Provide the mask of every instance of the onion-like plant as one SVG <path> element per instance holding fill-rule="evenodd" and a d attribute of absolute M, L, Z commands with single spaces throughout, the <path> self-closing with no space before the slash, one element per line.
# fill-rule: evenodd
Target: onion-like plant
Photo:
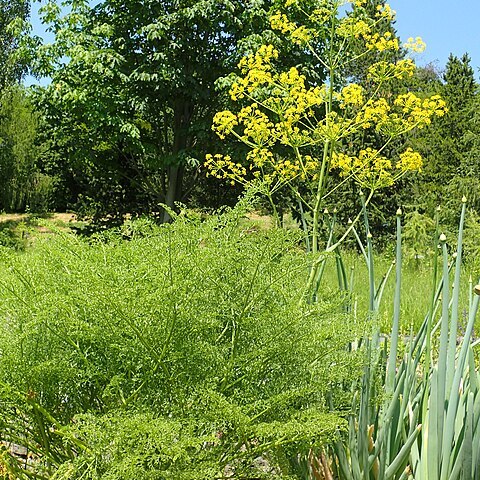
<path fill-rule="evenodd" d="M 392 332 L 387 340 L 383 340 L 378 331 L 364 340 L 366 355 L 365 369 L 361 383 L 353 386 L 354 396 L 348 434 L 341 438 L 331 447 L 332 460 L 325 478 L 333 474 L 343 480 L 437 480 L 480 479 L 480 375 L 475 366 L 471 341 L 474 323 L 480 298 L 480 284 L 473 289 L 474 295 L 470 295 L 468 319 L 463 337 L 459 336 L 458 320 L 463 233 L 466 205 L 465 197 L 462 207 L 454 269 L 449 263 L 446 236 L 438 234 L 438 219 L 435 240 L 442 250 L 442 277 L 437 286 L 437 259 L 434 264 L 431 306 L 418 333 L 407 338 L 402 359 L 398 362 L 399 343 L 403 340 L 400 334 L 400 308 L 402 265 L 402 252 L 401 211 L 397 211 L 396 276 Z M 374 314 L 378 308 L 378 292 L 373 281 L 373 262 L 371 238 L 368 234 L 368 221 L 365 216 L 367 231 L 367 244 L 364 251 L 370 276 L 370 310 Z M 450 278 L 453 269 L 453 290 L 451 293 Z M 441 318 L 436 321 L 438 312 Z"/>

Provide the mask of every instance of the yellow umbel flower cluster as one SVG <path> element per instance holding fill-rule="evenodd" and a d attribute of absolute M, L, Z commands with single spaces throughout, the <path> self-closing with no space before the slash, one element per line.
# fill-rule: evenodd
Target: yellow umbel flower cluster
<path fill-rule="evenodd" d="M 297 68 L 293 67 L 287 72 L 283 72 L 275 77 L 271 96 L 264 102 L 265 106 L 278 114 L 284 120 L 280 123 L 284 126 L 291 127 L 296 123 L 304 116 L 312 116 L 314 107 L 321 105 L 325 102 L 327 94 L 325 86 L 306 88 L 306 80 L 304 76 L 300 74 Z"/>
<path fill-rule="evenodd" d="M 346 17 L 341 19 L 337 28 L 337 35 L 341 38 L 355 38 L 357 39 L 362 37 L 365 38 L 365 37 L 369 38 L 371 31 L 371 27 L 364 20 L 360 20 L 356 18 L 352 17 Z"/>
<path fill-rule="evenodd" d="M 399 43 L 398 38 L 394 36 L 391 32 L 386 32 L 383 34 L 376 33 L 363 35 L 365 42 L 366 48 L 369 50 L 373 50 L 381 52 L 389 50 L 398 51 L 400 47 Z"/>
<path fill-rule="evenodd" d="M 212 155 L 207 153 L 206 157 L 205 166 L 207 169 L 207 176 L 210 175 L 220 179 L 228 179 L 233 186 L 236 182 L 245 184 L 246 173 L 247 173 L 245 168 L 242 164 L 233 162 L 229 155 L 224 156 L 220 154 Z"/>
<path fill-rule="evenodd" d="M 417 36 L 415 39 L 412 37 L 408 38 L 407 42 L 403 45 L 404 47 L 405 48 L 417 53 L 420 53 L 424 51 L 426 47 L 426 45 L 422 38 Z"/>
<path fill-rule="evenodd" d="M 382 34 L 374 31 L 375 27 L 375 24 L 369 23 L 366 20 L 352 16 L 346 16 L 339 21 L 336 33 L 340 38 L 346 39 L 350 38 L 361 39 L 365 42 L 365 46 L 367 50 L 373 50 L 381 52 L 389 50 L 398 51 L 400 47 L 398 39 L 390 32 L 386 32 Z"/>
<path fill-rule="evenodd" d="M 403 172 L 414 171 L 421 171 L 422 166 L 423 162 L 421 155 L 417 152 L 413 151 L 412 147 L 408 147 L 406 151 L 400 154 L 400 158 L 396 165 L 397 169 Z"/>
<path fill-rule="evenodd" d="M 402 59 L 395 63 L 383 61 L 377 62 L 370 66 L 367 71 L 367 79 L 377 83 L 381 83 L 393 79 L 401 79 L 414 76 L 416 67 L 412 59 Z"/>
<path fill-rule="evenodd" d="M 364 129 L 375 127 L 378 131 L 381 126 L 387 122 L 391 108 L 389 104 L 385 98 L 380 98 L 378 99 L 371 99 L 366 102 L 361 110 L 356 114 L 355 123 Z"/>
<path fill-rule="evenodd" d="M 276 156 L 267 148 L 254 148 L 248 152 L 246 160 L 249 164 L 248 172 L 243 165 L 233 162 L 230 156 L 224 156 L 220 154 L 213 155 L 209 154 L 206 157 L 205 166 L 207 169 L 207 176 L 212 176 L 221 179 L 227 179 L 232 185 L 236 183 L 244 184 L 248 183 L 249 178 L 256 179 L 262 178 L 263 182 L 268 185 L 272 192 L 297 179 L 303 180 L 310 179 L 315 179 L 318 173 L 320 163 L 319 159 L 309 155 L 301 156 L 295 159 L 287 159 Z"/>
<path fill-rule="evenodd" d="M 217 112 L 214 117 L 213 122 L 215 126 L 215 130 L 219 137 L 223 139 L 232 132 L 235 126 L 238 125 L 238 121 L 237 116 L 230 111 L 226 110 L 227 111 Z"/>
<path fill-rule="evenodd" d="M 298 176 L 301 169 L 301 165 L 297 162 L 293 162 L 290 160 L 282 160 L 274 165 L 274 169 L 280 178 L 288 180 L 292 180 Z"/>
<path fill-rule="evenodd" d="M 373 100 L 368 100 L 356 114 L 355 121 L 350 128 L 352 132 L 358 129 L 366 129 L 373 128 L 377 131 L 391 137 L 397 136 L 407 132 L 415 128 L 423 128 L 431 123 L 433 116 L 441 117 L 447 112 L 446 103 L 437 95 L 422 99 L 411 92 L 395 97 L 392 105 L 384 98 L 380 98 Z"/>
<path fill-rule="evenodd" d="M 260 169 L 269 165 L 273 165 L 275 161 L 274 156 L 272 152 L 266 148 L 260 148 L 256 147 L 249 151 L 247 155 L 247 160 L 250 164 L 250 170 L 254 170 L 255 167 Z"/>
<path fill-rule="evenodd" d="M 322 121 L 319 122 L 313 131 L 313 136 L 321 140 L 321 142 L 328 141 L 332 143 L 335 143 L 351 134 L 354 128 L 354 124 L 350 118 L 343 117 L 336 112 L 329 112 Z"/>
<path fill-rule="evenodd" d="M 272 130 L 274 125 L 266 114 L 260 110 L 258 104 L 254 103 L 241 109 L 238 115 L 238 121 L 244 125 L 243 138 L 246 142 L 250 141 L 257 146 L 262 146 L 271 144 L 272 140 Z"/>
<path fill-rule="evenodd" d="M 364 95 L 363 88 L 359 85 L 353 83 L 344 87 L 341 91 L 339 97 L 341 101 L 341 107 L 344 107 L 348 105 L 359 106 L 363 105 L 364 101 Z"/>
<path fill-rule="evenodd" d="M 315 9 L 309 16 L 309 20 L 316 24 L 320 25 L 324 25 L 332 16 L 332 9 L 325 7 L 320 6 L 320 7 Z"/>
<path fill-rule="evenodd" d="M 272 61 L 278 58 L 278 51 L 271 45 L 262 45 L 259 50 L 255 53 L 242 58 L 237 66 L 245 76 L 237 80 L 232 86 L 230 93 L 231 99 L 234 101 L 245 97 L 245 95 L 253 92 L 258 87 L 262 85 L 271 83 L 272 79 Z"/>
<path fill-rule="evenodd" d="M 431 123 L 433 117 L 444 115 L 447 110 L 445 103 L 439 96 L 421 97 L 411 93 L 381 96 L 388 81 L 414 76 L 415 64 L 411 59 L 403 59 L 396 62 L 378 61 L 369 67 L 366 76 L 370 89 L 355 83 L 342 84 L 333 72 L 342 70 L 351 58 L 347 49 L 350 41 L 357 46 L 363 44 L 363 55 L 371 51 L 399 50 L 398 39 L 390 32 L 380 34 L 376 30 L 377 24 L 387 18 L 393 18 L 394 13 L 387 4 L 378 8 L 375 18 L 369 18 L 362 7 L 353 15 L 341 15 L 331 4 L 325 1 L 308 18 L 310 22 L 334 18 L 328 30 L 323 23 L 319 31 L 332 33 L 332 38 L 325 41 L 341 51 L 323 58 L 316 53 L 308 42 L 312 37 L 309 30 L 290 20 L 285 13 L 278 12 L 271 16 L 271 26 L 290 38 L 295 43 L 307 42 L 303 52 L 310 51 L 330 75 L 324 83 L 309 85 L 306 77 L 296 66 L 280 73 L 275 69 L 279 53 L 272 45 L 263 45 L 257 51 L 242 58 L 238 65 L 240 73 L 229 91 L 232 101 L 241 101 L 241 106 L 235 111 L 226 110 L 215 115 L 212 128 L 222 139 L 232 135 L 248 147 L 246 158 L 236 161 L 220 155 L 208 156 L 206 165 L 212 175 L 245 184 L 257 178 L 269 186 L 270 192 L 287 185 L 298 193 L 298 182 L 303 182 L 311 189 L 314 181 L 324 182 L 330 167 L 340 172 L 340 176 L 353 178 L 360 184 L 373 190 L 392 183 L 407 172 L 420 170 L 423 161 L 418 153 L 409 148 L 394 161 L 386 157 L 381 149 L 362 148 L 354 155 L 348 154 L 364 129 L 371 129 L 387 142 L 416 128 L 423 128 Z M 302 11 L 301 0 L 288 0 L 288 6 Z M 365 3 L 359 0 L 355 4 L 360 7 Z M 417 37 L 414 45 L 421 45 Z"/>
<path fill-rule="evenodd" d="M 262 45 L 255 54 L 251 54 L 241 59 L 238 65 L 239 68 L 243 74 L 248 73 L 252 71 L 259 70 L 270 70 L 272 61 L 278 58 L 278 51 L 271 45 Z"/>
<path fill-rule="evenodd" d="M 362 187 L 372 189 L 372 190 L 391 185 L 408 172 L 416 171 L 420 171 L 423 163 L 421 155 L 409 147 L 407 150 L 399 155 L 399 160 L 393 165 L 391 160 L 382 155 L 380 151 L 370 148 L 363 149 L 359 151 L 358 155 L 350 155 L 340 152 L 335 152 L 332 157 L 330 168 L 338 171 L 341 177 L 345 178 L 349 177 L 355 179 Z"/>
<path fill-rule="evenodd" d="M 290 21 L 286 15 L 282 13 L 278 12 L 270 17 L 270 22 L 272 30 L 277 30 L 284 34 L 289 35 L 292 42 L 298 45 L 303 45 L 311 41 L 315 34 L 313 30 L 306 27 L 302 25 L 298 27 L 294 22 Z"/>
<path fill-rule="evenodd" d="M 414 127 L 422 128 L 427 125 L 431 124 L 431 118 L 434 116 L 442 116 L 447 112 L 446 104 L 439 95 L 436 95 L 423 99 L 410 92 L 399 96 L 394 100 L 394 105 L 400 108 L 403 114 L 404 119 Z"/>
<path fill-rule="evenodd" d="M 277 30 L 284 34 L 291 33 L 297 28 L 296 24 L 293 22 L 291 22 L 285 14 L 278 12 L 270 17 L 270 24 L 272 29 Z"/>
<path fill-rule="evenodd" d="M 387 21 L 391 21 L 395 20 L 396 14 L 396 12 L 387 4 L 383 4 L 385 5 L 379 5 L 375 8 L 377 8 L 376 17 L 379 18 L 386 19 Z"/>

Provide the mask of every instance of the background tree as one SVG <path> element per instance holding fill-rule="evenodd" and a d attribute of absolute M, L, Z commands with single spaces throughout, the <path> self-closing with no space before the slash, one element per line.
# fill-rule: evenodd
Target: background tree
<path fill-rule="evenodd" d="M 412 140 L 427 158 L 421 180 L 418 184 L 418 195 L 416 199 L 426 211 L 433 215 L 433 211 L 437 205 L 443 206 L 446 217 L 451 217 L 452 224 L 456 221 L 458 206 L 463 195 L 471 196 L 473 192 L 469 181 L 475 176 L 475 171 L 471 169 L 471 163 L 475 164 L 472 150 L 475 140 L 473 114 L 475 109 L 477 85 L 475 79 L 469 56 L 465 54 L 460 58 L 450 54 L 443 76 L 443 82 L 437 82 L 433 85 L 446 101 L 449 111 L 445 117 L 434 120 L 432 127 L 424 136 Z"/>
<path fill-rule="evenodd" d="M 51 179 L 38 171 L 37 156 L 39 150 L 36 145 L 36 137 L 38 117 L 35 113 L 30 96 L 26 89 L 19 86 L 22 76 L 28 68 L 29 57 L 24 55 L 25 51 L 21 47 L 21 40 L 28 27 L 27 21 L 30 13 L 30 2 L 26 0 L 0 0 L 0 209 L 7 211 L 23 211 L 27 206 L 36 210 L 47 208 L 48 197 L 51 192 Z"/>
<path fill-rule="evenodd" d="M 18 31 L 29 16 L 30 4 L 29 0 L 0 0 L 0 90 L 20 80 L 21 76 L 25 69 L 25 64 L 13 55 L 18 46 Z"/>
<path fill-rule="evenodd" d="M 476 210 L 477 214 L 480 212 L 480 120 L 479 107 L 480 99 L 477 92 L 467 111 L 467 118 L 470 118 L 468 128 L 461 138 L 466 148 L 466 152 L 462 157 L 457 173 L 452 182 L 453 190 L 457 187 L 459 191 L 463 191 L 468 198 L 470 204 Z"/>
<path fill-rule="evenodd" d="M 48 209 L 53 180 L 40 172 L 37 163 L 39 148 L 36 143 L 38 116 L 35 114 L 31 99 L 26 90 L 18 86 L 12 86 L 2 92 L 0 99 L 0 209 L 7 211 L 23 211 L 27 206 L 35 211 Z"/>
<path fill-rule="evenodd" d="M 268 2 L 192 1 L 172 2 L 107 0 L 92 8 L 85 2 L 73 2 L 70 13 L 62 17 L 59 4 L 49 3 L 43 9 L 44 21 L 51 24 L 57 40 L 52 48 L 45 48 L 39 61 L 40 71 L 52 77 L 52 84 L 41 94 L 45 112 L 47 136 L 52 137 L 52 148 L 56 153 L 52 168 L 60 174 L 66 173 L 72 200 L 79 200 L 85 211 L 101 218 L 112 214 L 120 218 L 125 212 L 136 213 L 158 210 L 161 202 L 173 207 L 176 201 L 184 200 L 208 144 L 212 141 L 211 120 L 221 98 L 215 93 L 215 80 L 230 71 L 238 56 L 237 46 L 240 39 L 260 31 L 267 20 Z M 241 48 L 250 48 L 246 41 Z"/>

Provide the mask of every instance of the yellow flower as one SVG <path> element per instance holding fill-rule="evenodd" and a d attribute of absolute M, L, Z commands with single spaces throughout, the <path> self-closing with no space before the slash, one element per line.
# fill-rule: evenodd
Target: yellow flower
<path fill-rule="evenodd" d="M 306 44 L 311 41 L 315 34 L 314 30 L 308 28 L 304 26 L 300 26 L 293 31 L 290 36 L 292 42 L 300 46 Z"/>
<path fill-rule="evenodd" d="M 270 25 L 273 30 L 278 30 L 284 34 L 291 33 L 296 30 L 297 27 L 295 23 L 288 20 L 288 17 L 284 14 L 278 12 L 270 17 Z"/>
<path fill-rule="evenodd" d="M 371 28 L 364 20 L 360 20 L 356 18 L 352 17 L 345 17 L 341 19 L 338 25 L 336 33 L 339 37 L 344 38 L 354 37 L 356 38 L 365 37 L 369 37 L 371 33 Z"/>
<path fill-rule="evenodd" d="M 420 53 L 424 51 L 426 47 L 426 45 L 422 38 L 417 36 L 415 39 L 412 37 L 408 38 L 407 42 L 402 46 L 407 49 L 414 51 L 412 52 Z"/>
<path fill-rule="evenodd" d="M 280 181 L 287 182 L 292 180 L 296 178 L 299 174 L 301 167 L 297 162 L 293 162 L 287 159 L 287 160 L 280 161 L 274 165 L 274 170 L 279 178 Z"/>
<path fill-rule="evenodd" d="M 272 152 L 265 148 L 253 148 L 247 155 L 247 161 L 251 162 L 250 169 L 252 170 L 254 166 L 261 168 L 268 164 L 273 163 L 274 157 Z"/>
<path fill-rule="evenodd" d="M 375 50 L 381 52 L 389 50 L 396 51 L 400 49 L 398 38 L 394 37 L 391 32 L 385 32 L 382 36 L 378 33 L 363 35 L 366 43 L 365 43 L 368 50 Z"/>
<path fill-rule="evenodd" d="M 349 175 L 353 168 L 355 161 L 355 157 L 350 156 L 346 154 L 339 152 L 340 153 L 334 152 L 331 160 L 330 167 L 332 170 L 337 168 L 340 172 L 340 176 L 345 177 Z"/>
<path fill-rule="evenodd" d="M 336 112 L 330 112 L 323 121 L 318 124 L 314 131 L 314 135 L 324 140 L 327 140 L 334 143 L 352 133 L 352 129 L 353 123 L 350 119 L 339 116 Z"/>
<path fill-rule="evenodd" d="M 328 21 L 332 16 L 333 12 L 332 9 L 325 7 L 320 7 L 316 9 L 310 14 L 310 15 L 309 19 L 313 22 L 322 25 Z"/>
<path fill-rule="evenodd" d="M 306 77 L 298 67 L 277 73 L 274 64 L 280 53 L 271 45 L 263 45 L 255 52 L 242 58 L 239 63 L 241 73 L 229 90 L 232 100 L 250 99 L 249 103 L 243 105 L 233 112 L 226 110 L 215 115 L 213 128 L 221 138 L 233 133 L 248 149 L 245 163 L 237 163 L 228 156 L 207 156 L 205 164 L 209 174 L 228 181 L 245 184 L 260 180 L 270 193 L 294 182 L 309 182 L 318 180 L 324 159 L 313 158 L 304 152 L 321 151 L 326 146 L 335 150 L 333 156 L 325 161 L 332 169 L 336 169 L 341 177 L 350 177 L 360 185 L 373 190 L 391 184 L 407 172 L 421 169 L 421 156 L 409 148 L 394 162 L 382 154 L 381 150 L 366 148 L 354 153 L 335 151 L 344 146 L 353 147 L 362 129 L 372 129 L 387 140 L 428 125 L 434 116 L 443 116 L 447 110 L 445 103 L 439 96 L 418 96 L 411 92 L 405 94 L 381 96 L 383 82 L 413 76 L 416 64 L 410 58 L 394 62 L 380 61 L 370 66 L 366 77 L 373 85 L 371 98 L 367 98 L 362 86 L 353 83 L 342 86 L 327 82 L 310 86 Z M 365 43 L 364 51 L 398 49 L 398 40 L 390 31 L 380 34 L 374 31 L 376 21 L 371 22 L 347 16 L 339 20 L 336 33 L 347 38 L 356 37 Z M 290 22 L 284 14 L 272 15 L 272 25 L 299 43 L 309 42 L 311 33 L 309 29 Z M 293 156 L 280 158 L 278 152 L 285 156 L 290 147 Z"/>
<path fill-rule="evenodd" d="M 341 92 L 340 96 L 343 106 L 347 105 L 360 106 L 364 103 L 363 93 L 363 89 L 360 85 L 352 83 L 344 87 Z"/>
<path fill-rule="evenodd" d="M 278 58 L 278 50 L 275 49 L 273 45 L 262 45 L 255 54 L 250 54 L 242 58 L 239 63 L 238 66 L 243 73 L 247 73 L 251 70 L 267 70 L 267 71 L 271 68 L 271 64 L 272 60 Z"/>
<path fill-rule="evenodd" d="M 244 126 L 243 137 L 246 142 L 249 138 L 258 145 L 268 145 L 272 140 L 272 130 L 274 126 L 265 113 L 261 111 L 256 103 L 254 103 L 241 109 L 238 115 L 238 119 Z"/>
<path fill-rule="evenodd" d="M 393 21 L 395 19 L 396 13 L 395 11 L 391 9 L 390 5 L 386 4 L 382 5 L 384 6 L 380 5 L 377 6 L 377 10 L 376 17 L 385 19 L 389 21 Z"/>
<path fill-rule="evenodd" d="M 401 109 L 403 116 L 406 128 L 409 129 L 416 127 L 421 128 L 431 123 L 431 118 L 434 116 L 443 116 L 447 110 L 445 102 L 437 95 L 423 99 L 423 100 L 411 92 L 406 94 L 400 95 L 395 99 L 394 104 Z"/>
<path fill-rule="evenodd" d="M 216 155 L 207 154 L 204 166 L 208 169 L 207 176 L 210 175 L 216 178 L 229 180 L 229 183 L 233 185 L 237 182 L 240 183 L 245 183 L 245 179 L 247 172 L 245 168 L 242 164 L 233 162 L 230 156 L 224 156 L 221 154 L 214 154 Z"/>
<path fill-rule="evenodd" d="M 412 77 L 416 68 L 415 63 L 410 59 L 403 59 L 395 63 L 383 61 L 377 62 L 373 64 L 368 68 L 367 75 L 368 79 L 378 83 L 392 79 L 402 79 L 408 77 Z"/>
<path fill-rule="evenodd" d="M 417 152 L 413 151 L 412 147 L 408 147 L 405 152 L 400 154 L 400 160 L 397 162 L 396 167 L 398 169 L 402 172 L 415 171 L 420 171 L 423 164 L 422 156 Z"/>
<path fill-rule="evenodd" d="M 278 12 L 270 17 L 270 25 L 273 30 L 278 30 L 284 34 L 289 34 L 292 42 L 298 45 L 303 45 L 307 43 L 314 37 L 315 33 L 312 29 L 310 29 L 305 26 L 297 26 L 294 22 L 290 21 L 286 15 Z"/>
<path fill-rule="evenodd" d="M 386 99 L 384 98 L 378 98 L 380 99 L 367 101 L 361 111 L 356 116 L 355 120 L 358 125 L 365 129 L 375 126 L 376 130 L 378 131 L 384 123 L 388 121 L 389 115 L 391 108 Z"/>
<path fill-rule="evenodd" d="M 213 120 L 212 130 L 214 130 L 221 139 L 224 139 L 226 135 L 230 134 L 236 125 L 238 125 L 238 120 L 237 116 L 230 111 L 226 110 L 221 112 L 216 113 Z"/>
<path fill-rule="evenodd" d="M 371 148 L 367 148 L 359 151 L 358 156 L 353 156 L 342 153 L 334 153 L 332 159 L 331 168 L 339 170 L 340 177 L 346 177 L 351 176 L 362 186 L 374 189 L 393 184 L 394 179 L 392 172 L 392 164 L 390 160 L 381 155 L 379 151 Z"/>
<path fill-rule="evenodd" d="M 237 79 L 233 84 L 230 90 L 230 96 L 233 101 L 243 98 L 256 90 L 260 86 L 272 83 L 272 63 L 278 56 L 278 51 L 271 45 L 262 45 L 254 54 L 250 54 L 242 58 L 238 65 L 241 71 L 246 76 Z"/>

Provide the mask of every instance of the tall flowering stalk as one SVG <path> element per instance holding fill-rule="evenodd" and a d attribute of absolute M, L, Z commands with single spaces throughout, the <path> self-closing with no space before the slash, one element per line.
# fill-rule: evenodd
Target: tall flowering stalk
<path fill-rule="evenodd" d="M 361 216 L 361 212 L 338 240 L 321 247 L 320 232 L 326 200 L 339 185 L 352 178 L 366 193 L 366 205 L 377 189 L 391 185 L 407 173 L 421 170 L 422 157 L 409 147 L 395 158 L 386 157 L 386 147 L 396 138 L 412 130 L 427 127 L 434 116 L 442 116 L 446 111 L 445 103 L 438 95 L 422 97 L 410 92 L 395 96 L 383 94 L 393 80 L 414 76 L 415 64 L 410 58 L 391 62 L 387 60 L 389 53 L 400 50 L 398 39 L 388 32 L 379 34 L 379 24 L 385 20 L 392 20 L 395 14 L 387 4 L 378 8 L 375 18 L 368 16 L 360 0 L 353 1 L 356 8 L 344 14 L 344 1 L 322 0 L 313 11 L 307 12 L 303 0 L 287 0 L 284 10 L 271 15 L 271 27 L 286 36 L 301 49 L 310 53 L 318 66 L 326 72 L 326 82 L 312 85 L 296 66 L 281 72 L 275 67 L 281 53 L 272 45 L 262 45 L 256 52 L 242 58 L 239 64 L 240 74 L 231 86 L 230 98 L 239 105 L 238 109 L 219 112 L 214 117 L 213 129 L 222 139 L 231 135 L 250 148 L 245 158 L 207 154 L 206 164 L 210 175 L 247 185 L 258 183 L 276 211 L 272 195 L 280 189 L 289 189 L 311 219 L 310 230 L 312 250 L 315 258 L 305 292 L 310 292 L 318 273 L 322 252 L 335 250 Z M 340 73 L 347 71 L 350 63 L 370 53 L 375 51 L 380 60 L 368 67 L 367 80 L 373 87 L 367 92 L 361 85 L 350 82 Z M 366 130 L 374 131 L 382 140 L 381 148 L 352 148 L 359 133 Z M 288 15 L 295 10 L 303 13 L 308 27 L 291 21 Z M 403 47 L 418 52 L 425 46 L 418 36 Z M 338 172 L 336 184 L 331 181 L 331 171 Z"/>

